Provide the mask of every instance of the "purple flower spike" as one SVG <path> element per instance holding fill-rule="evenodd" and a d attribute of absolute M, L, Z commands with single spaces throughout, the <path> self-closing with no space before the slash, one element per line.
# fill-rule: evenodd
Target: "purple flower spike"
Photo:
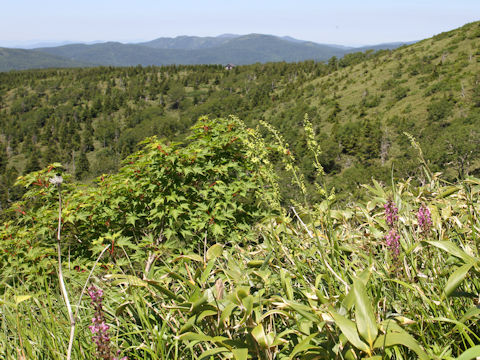
<path fill-rule="evenodd" d="M 91 303 L 95 310 L 95 314 L 92 320 L 92 325 L 88 326 L 92 334 L 92 340 L 96 346 L 96 352 L 97 358 L 105 360 L 118 360 L 118 357 L 113 357 L 110 345 L 110 338 L 108 332 L 109 326 L 105 321 L 102 302 L 103 302 L 103 291 L 99 288 L 93 285 L 88 288 L 88 293 L 91 299 Z M 128 360 L 126 356 L 119 360 Z"/>
<path fill-rule="evenodd" d="M 419 209 L 417 215 L 418 225 L 421 233 L 426 234 L 430 231 L 432 224 L 431 214 L 428 208 L 424 205 L 422 205 Z"/>
<path fill-rule="evenodd" d="M 394 258 L 397 258 L 400 252 L 400 236 L 395 229 L 391 229 L 387 235 L 385 237 L 387 246 Z"/>
<path fill-rule="evenodd" d="M 395 224 L 398 219 L 398 209 L 395 203 L 391 200 L 389 200 L 384 206 L 385 212 L 386 222 L 388 226 L 392 228 Z"/>

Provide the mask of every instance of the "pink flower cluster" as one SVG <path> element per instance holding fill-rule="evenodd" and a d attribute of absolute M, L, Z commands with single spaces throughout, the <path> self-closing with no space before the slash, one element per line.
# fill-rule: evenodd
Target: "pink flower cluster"
<path fill-rule="evenodd" d="M 390 200 L 384 205 L 386 220 L 386 222 L 389 227 L 394 227 L 395 224 L 398 219 L 398 209 L 395 203 L 391 200 Z"/>
<path fill-rule="evenodd" d="M 107 360 L 127 360 L 126 356 L 120 359 L 111 356 L 110 340 L 109 333 L 108 335 L 109 325 L 105 321 L 103 309 L 103 290 L 93 285 L 88 288 L 88 293 L 91 299 L 91 303 L 95 310 L 95 314 L 92 319 L 92 323 L 89 327 L 93 335 L 92 339 L 96 346 L 97 354 L 96 352 L 97 358 Z"/>
<path fill-rule="evenodd" d="M 393 254 L 394 258 L 397 258 L 400 252 L 400 244 L 399 239 L 400 241 L 400 236 L 395 229 L 392 228 L 386 236 L 385 235 L 386 243 L 387 247 L 389 248 L 391 253 Z"/>
<path fill-rule="evenodd" d="M 423 205 L 419 208 L 417 215 L 418 225 L 421 233 L 425 235 L 430 231 L 432 224 L 431 214 L 427 206 Z"/>

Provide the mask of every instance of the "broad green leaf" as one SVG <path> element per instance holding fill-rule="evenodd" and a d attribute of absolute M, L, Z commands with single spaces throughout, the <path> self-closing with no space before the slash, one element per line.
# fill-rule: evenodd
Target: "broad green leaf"
<path fill-rule="evenodd" d="M 252 295 L 249 295 L 244 298 L 241 301 L 244 308 L 244 313 L 245 311 L 243 318 L 240 323 L 240 324 L 244 324 L 248 319 L 253 311 L 254 299 Z"/>
<path fill-rule="evenodd" d="M 236 290 L 236 296 L 239 301 L 241 301 L 241 300 L 249 295 L 250 289 L 247 287 L 241 287 Z"/>
<path fill-rule="evenodd" d="M 248 349 L 246 348 L 242 348 L 240 349 L 232 349 L 232 352 L 234 356 L 234 360 L 247 360 L 248 356 Z"/>
<path fill-rule="evenodd" d="M 207 260 L 211 260 L 216 258 L 222 255 L 223 249 L 223 245 L 219 244 L 214 244 L 207 250 L 207 254 L 206 255 Z"/>
<path fill-rule="evenodd" d="M 353 306 L 355 303 L 355 294 L 353 288 L 351 288 L 347 295 L 345 297 L 342 302 L 342 306 L 347 310 L 351 310 Z"/>
<path fill-rule="evenodd" d="M 194 325 L 196 320 L 196 316 L 191 316 L 184 325 L 180 328 L 179 333 L 180 334 L 184 333 L 191 329 Z"/>
<path fill-rule="evenodd" d="M 260 318 L 259 321 L 262 321 L 269 316 L 276 314 L 284 316 L 286 318 L 290 318 L 291 316 L 288 312 L 276 309 L 272 309 L 263 314 Z"/>
<path fill-rule="evenodd" d="M 428 241 L 426 242 L 445 251 L 461 259 L 466 263 L 471 263 L 473 264 L 477 262 L 477 260 L 462 250 L 456 245 L 453 242 L 449 241 Z"/>
<path fill-rule="evenodd" d="M 480 316 L 480 308 L 476 306 L 474 306 L 467 310 L 459 321 L 462 323 L 464 323 L 468 320 L 473 317 L 478 317 L 479 314 Z"/>
<path fill-rule="evenodd" d="M 331 310 L 332 317 L 334 318 L 335 322 L 340 329 L 344 335 L 352 345 L 361 350 L 371 355 L 371 351 L 368 345 L 361 340 L 357 331 L 357 328 L 354 322 Z"/>
<path fill-rule="evenodd" d="M 287 299 L 291 301 L 293 300 L 293 290 L 290 276 L 285 269 L 282 268 L 280 271 L 281 281 L 282 285 L 287 296 Z"/>
<path fill-rule="evenodd" d="M 294 302 L 290 301 L 285 301 L 288 306 L 306 319 L 311 321 L 315 323 L 318 323 L 322 321 L 316 314 L 312 312 L 312 309 L 308 306 Z"/>
<path fill-rule="evenodd" d="M 377 336 L 378 332 L 377 326 L 374 313 L 368 296 L 365 287 L 364 283 L 360 279 L 355 279 L 353 285 L 353 290 L 355 297 L 355 313 L 356 323 L 358 330 L 359 334 L 367 341 L 371 348 Z"/>
<path fill-rule="evenodd" d="M 251 334 L 262 348 L 266 349 L 269 347 L 267 339 L 262 323 L 260 323 L 252 330 Z"/>
<path fill-rule="evenodd" d="M 206 282 L 212 273 L 212 270 L 215 264 L 216 263 L 212 260 L 213 261 L 209 261 L 207 265 L 201 274 L 200 278 L 200 282 L 199 282 L 201 286 L 204 286 Z M 197 278 L 196 279 L 197 281 Z"/>
<path fill-rule="evenodd" d="M 438 198 L 443 198 L 448 196 L 454 193 L 459 191 L 460 189 L 460 187 L 451 186 L 449 187 L 448 187 L 442 192 L 437 195 Z"/>
<path fill-rule="evenodd" d="M 198 333 L 188 332 L 179 336 L 180 340 L 193 341 L 210 342 L 219 343 L 228 339 L 227 337 L 219 336 L 212 337 L 202 333 Z"/>
<path fill-rule="evenodd" d="M 469 271 L 473 265 L 472 263 L 468 263 L 459 267 L 452 273 L 447 282 L 445 286 L 445 292 L 446 296 L 450 296 L 458 287 L 464 279 Z"/>
<path fill-rule="evenodd" d="M 175 262 L 181 259 L 188 259 L 199 262 L 203 262 L 204 260 L 202 257 L 196 254 L 186 254 L 184 255 L 178 256 L 178 257 L 172 260 L 172 262 Z"/>
<path fill-rule="evenodd" d="M 372 268 L 370 267 L 360 273 L 357 277 L 362 282 L 364 286 L 367 286 L 367 284 L 370 278 L 372 272 Z"/>
<path fill-rule="evenodd" d="M 18 295 L 20 296 L 16 296 L 14 297 L 15 301 L 16 306 L 17 305 L 31 298 L 33 296 L 31 295 Z"/>
<path fill-rule="evenodd" d="M 267 334 L 267 336 L 268 344 L 270 348 L 278 346 L 283 344 L 287 344 L 288 342 L 288 340 L 286 340 L 283 338 L 279 336 L 275 336 L 275 332 L 271 332 Z"/>
<path fill-rule="evenodd" d="M 192 304 L 190 312 L 194 312 L 196 311 L 209 300 L 208 299 L 207 293 L 203 293 L 201 297 L 199 298 Z"/>
<path fill-rule="evenodd" d="M 458 360 L 465 360 L 478 359 L 480 356 L 480 345 L 477 345 L 467 350 L 460 355 L 457 359 Z"/>
<path fill-rule="evenodd" d="M 222 311 L 220 318 L 220 321 L 223 322 L 228 321 L 232 312 L 237 306 L 236 304 L 232 303 L 228 303 Z"/>
<path fill-rule="evenodd" d="M 388 320 L 382 323 L 384 328 L 386 328 L 386 335 L 380 335 L 376 340 L 373 347 L 375 349 L 379 349 L 396 345 L 401 345 L 405 346 L 416 353 L 421 360 L 429 360 L 428 356 L 425 352 L 420 346 L 415 339 L 392 320 Z"/>
<path fill-rule="evenodd" d="M 250 260 L 249 262 L 248 260 L 247 266 L 253 268 L 257 268 L 261 267 L 264 263 L 264 261 L 262 260 Z"/>
<path fill-rule="evenodd" d="M 114 285 L 121 285 L 119 284 L 126 285 L 144 287 L 145 287 L 149 286 L 147 282 L 137 277 L 132 275 L 116 274 L 109 274 L 104 277 L 108 279 L 113 279 L 115 280 L 111 283 Z"/>
<path fill-rule="evenodd" d="M 172 299 L 178 300 L 178 296 L 170 290 L 168 289 L 159 282 L 154 280 L 146 279 L 145 281 L 153 287 L 155 288 L 165 295 Z"/>
<path fill-rule="evenodd" d="M 205 317 L 212 316 L 217 316 L 218 314 L 218 312 L 214 310 L 206 310 L 202 312 L 198 315 L 198 317 L 197 321 L 199 322 L 205 318 Z"/>
<path fill-rule="evenodd" d="M 311 340 L 316 337 L 319 333 L 314 333 L 306 337 L 295 346 L 292 351 L 288 358 L 289 360 L 293 360 L 297 354 L 307 351 L 313 348 L 316 348 L 316 346 L 310 344 Z"/>
<path fill-rule="evenodd" d="M 201 354 L 198 358 L 198 360 L 207 359 L 214 355 L 220 354 L 221 353 L 230 352 L 231 351 L 224 347 L 218 347 L 220 348 L 215 348 L 208 350 Z"/>

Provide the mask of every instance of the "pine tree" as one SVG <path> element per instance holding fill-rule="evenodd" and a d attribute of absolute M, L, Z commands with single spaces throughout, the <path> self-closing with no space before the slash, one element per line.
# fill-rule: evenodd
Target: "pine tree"
<path fill-rule="evenodd" d="M 83 178 L 89 173 L 90 169 L 90 165 L 87 157 L 85 153 L 85 152 L 82 151 L 79 156 L 78 161 L 76 165 L 75 176 L 78 180 Z"/>
<path fill-rule="evenodd" d="M 37 171 L 41 169 L 40 162 L 39 164 L 38 152 L 34 150 L 34 151 L 31 152 L 29 157 L 27 160 L 27 161 L 24 173 L 29 173 L 35 171 Z"/>
<path fill-rule="evenodd" d="M 8 161 L 7 153 L 3 144 L 1 142 L 0 144 L 0 175 L 4 173 L 5 172 Z"/>

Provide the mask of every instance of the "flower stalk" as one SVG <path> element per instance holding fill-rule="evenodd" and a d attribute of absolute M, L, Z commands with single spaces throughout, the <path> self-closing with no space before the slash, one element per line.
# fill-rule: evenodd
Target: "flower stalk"
<path fill-rule="evenodd" d="M 67 353 L 67 360 L 70 360 L 72 351 L 75 331 L 75 319 L 70 302 L 68 297 L 68 293 L 66 289 L 62 268 L 61 249 L 61 231 L 62 209 L 61 184 L 62 186 L 63 178 L 58 174 L 49 180 L 53 185 L 57 186 L 59 197 L 58 227 L 57 230 L 57 245 L 58 267 L 58 276 L 61 292 L 65 302 L 67 309 L 70 322 L 70 332 L 69 343 Z"/>

